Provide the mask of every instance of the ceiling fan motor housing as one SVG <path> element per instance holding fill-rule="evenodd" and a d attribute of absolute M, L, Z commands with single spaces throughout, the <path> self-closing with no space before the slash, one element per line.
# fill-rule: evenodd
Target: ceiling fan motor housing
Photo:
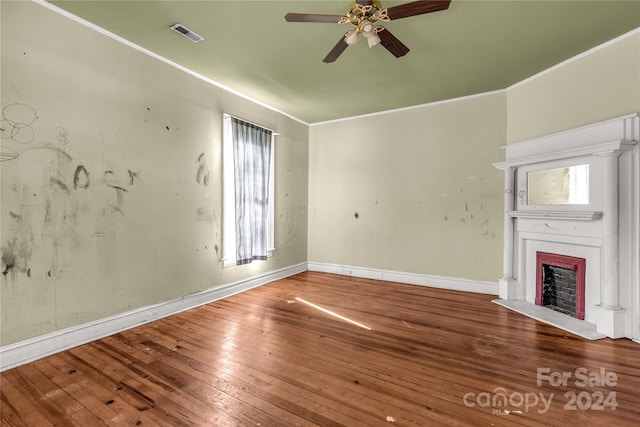
<path fill-rule="evenodd" d="M 342 19 L 340 23 L 351 23 L 360 29 L 364 26 L 367 22 L 371 24 L 381 20 L 385 21 L 389 20 L 386 14 L 386 9 L 383 9 L 381 4 L 378 0 L 369 5 L 364 5 L 353 1 L 349 8 L 346 16 Z"/>

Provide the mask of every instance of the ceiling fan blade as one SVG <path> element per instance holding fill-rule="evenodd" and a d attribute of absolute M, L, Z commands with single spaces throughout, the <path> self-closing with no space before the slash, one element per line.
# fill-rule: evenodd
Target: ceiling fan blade
<path fill-rule="evenodd" d="M 323 60 L 323 62 L 327 63 L 331 63 L 335 61 L 344 51 L 348 46 L 348 45 L 344 39 L 344 35 L 327 55 Z"/>
<path fill-rule="evenodd" d="M 385 28 L 377 33 L 380 39 L 380 43 L 391 53 L 396 57 L 400 57 L 405 55 L 409 52 L 409 48 L 405 45 L 391 33 Z"/>
<path fill-rule="evenodd" d="M 341 15 L 314 14 L 298 13 L 287 13 L 285 16 L 285 20 L 288 22 L 305 22 L 328 23 L 339 23 L 342 17 Z"/>
<path fill-rule="evenodd" d="M 414 16 L 448 9 L 451 0 L 419 0 L 387 8 L 387 13 L 390 20 L 394 20 Z"/>

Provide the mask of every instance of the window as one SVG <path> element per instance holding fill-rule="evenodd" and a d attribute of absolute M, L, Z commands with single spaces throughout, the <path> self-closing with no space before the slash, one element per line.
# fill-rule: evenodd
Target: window
<path fill-rule="evenodd" d="M 273 131 L 225 114 L 223 118 L 223 267 L 250 263 L 254 260 L 265 260 L 272 255 L 274 248 L 274 135 Z"/>

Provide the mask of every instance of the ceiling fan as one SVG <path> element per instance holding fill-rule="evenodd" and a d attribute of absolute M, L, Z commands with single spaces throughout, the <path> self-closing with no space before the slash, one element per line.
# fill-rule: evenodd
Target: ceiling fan
<path fill-rule="evenodd" d="M 383 8 L 379 0 L 355 0 L 350 5 L 346 15 L 311 14 L 303 13 L 287 13 L 284 18 L 288 22 L 308 22 L 325 23 L 352 24 L 356 27 L 345 34 L 322 61 L 326 63 L 334 62 L 346 48 L 356 43 L 359 34 L 366 38 L 370 47 L 380 44 L 396 57 L 402 57 L 410 50 L 388 30 L 384 27 L 377 24 L 381 21 L 388 21 L 439 11 L 448 9 L 451 0 L 419 0 L 387 8 Z"/>

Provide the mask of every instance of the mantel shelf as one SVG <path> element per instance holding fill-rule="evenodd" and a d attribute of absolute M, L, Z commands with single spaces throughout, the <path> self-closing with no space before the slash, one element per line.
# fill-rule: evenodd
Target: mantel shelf
<path fill-rule="evenodd" d="M 588 221 L 598 220 L 602 218 L 602 211 L 572 211 L 550 210 L 517 210 L 515 211 L 506 211 L 506 213 L 509 217 L 518 218 L 545 219 L 573 220 Z"/>

